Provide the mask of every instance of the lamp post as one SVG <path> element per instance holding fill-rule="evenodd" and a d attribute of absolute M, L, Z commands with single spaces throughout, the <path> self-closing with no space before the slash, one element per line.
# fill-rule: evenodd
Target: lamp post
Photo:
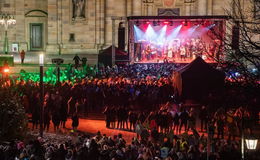
<path fill-rule="evenodd" d="M 43 114 L 44 94 L 43 79 L 43 75 L 44 59 L 44 55 L 42 54 L 40 54 L 39 57 L 40 74 L 40 137 L 43 137 Z"/>
<path fill-rule="evenodd" d="M 247 158 L 245 159 L 254 159 L 254 157 L 255 156 L 250 154 L 253 152 L 254 152 L 255 149 L 256 151 L 258 141 L 259 140 L 251 136 L 247 136 L 249 137 L 245 137 L 245 141 L 246 147 L 248 151 Z M 252 156 L 253 156 L 252 158 L 251 156 Z"/>
<path fill-rule="evenodd" d="M 5 32 L 4 41 L 3 52 L 6 54 L 8 54 L 9 49 L 8 42 L 7 31 L 9 27 L 9 26 L 14 25 L 16 24 L 16 20 L 13 18 L 15 17 L 8 14 L 1 14 L 0 24 L 4 26 Z"/>
<path fill-rule="evenodd" d="M 258 139 L 251 137 L 247 137 L 245 140 L 247 148 L 247 149 L 251 150 L 255 150 L 257 146 L 258 140 Z"/>

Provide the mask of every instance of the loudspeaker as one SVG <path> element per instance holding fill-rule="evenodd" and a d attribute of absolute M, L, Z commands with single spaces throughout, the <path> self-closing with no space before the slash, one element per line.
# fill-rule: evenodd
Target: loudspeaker
<path fill-rule="evenodd" d="M 53 60 L 52 58 L 52 63 L 55 64 L 59 65 L 62 64 L 63 64 L 64 60 L 60 58 L 54 58 Z"/>
<path fill-rule="evenodd" d="M 141 56 L 141 51 L 142 53 L 141 48 L 141 43 L 135 43 L 134 46 L 134 56 L 135 60 L 139 59 L 137 60 L 140 61 L 142 57 Z"/>
<path fill-rule="evenodd" d="M 125 27 L 121 27 L 121 25 L 118 29 L 118 48 L 123 51 L 125 50 Z"/>
<path fill-rule="evenodd" d="M 233 50 L 237 50 L 239 47 L 239 39 L 240 35 L 239 37 L 240 31 L 239 30 L 239 26 L 238 22 L 236 22 L 232 29 L 232 44 L 231 45 L 233 46 L 231 46 Z"/>

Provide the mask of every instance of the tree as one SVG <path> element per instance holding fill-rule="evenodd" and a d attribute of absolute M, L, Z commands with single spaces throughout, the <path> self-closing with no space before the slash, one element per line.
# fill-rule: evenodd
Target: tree
<path fill-rule="evenodd" d="M 223 43 L 220 45 L 218 51 L 222 53 L 223 52 L 225 56 L 221 59 L 216 58 L 216 60 L 220 66 L 226 73 L 230 77 L 241 85 L 245 86 L 251 85 L 249 86 L 259 87 L 260 71 L 260 2 L 257 0 L 248 0 L 244 3 L 242 3 L 242 0 L 232 0 L 230 4 L 230 9 L 224 9 L 229 18 L 226 25 L 226 36 L 222 38 L 221 34 L 222 30 L 213 30 L 212 38 L 222 40 Z"/>
<path fill-rule="evenodd" d="M 11 88 L 1 88 L 0 93 L 0 141 L 7 141 L 16 139 L 20 139 L 24 137 L 26 133 L 27 127 L 27 119 L 24 108 L 21 104 L 19 97 L 14 95 L 14 93 L 9 89 Z"/>

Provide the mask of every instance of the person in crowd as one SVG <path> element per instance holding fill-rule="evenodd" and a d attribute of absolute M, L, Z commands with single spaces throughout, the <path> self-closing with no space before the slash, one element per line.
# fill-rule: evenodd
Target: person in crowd
<path fill-rule="evenodd" d="M 66 128 L 66 124 L 68 112 L 67 110 L 68 106 L 67 108 L 67 103 L 65 98 L 62 98 L 61 101 L 61 107 L 59 113 L 60 111 L 60 127 L 62 128 Z"/>
<path fill-rule="evenodd" d="M 179 130 L 179 125 L 180 119 L 179 118 L 180 112 L 176 111 L 175 115 L 174 113 L 173 122 L 173 133 L 175 133 L 175 130 L 177 134 Z"/>
<path fill-rule="evenodd" d="M 224 125 L 225 121 L 224 123 L 224 117 L 220 116 L 221 117 L 218 117 L 216 121 L 217 131 L 217 138 L 218 138 L 222 137 L 220 138 L 224 139 Z"/>
<path fill-rule="evenodd" d="M 189 116 L 185 108 L 182 108 L 182 112 L 180 114 L 180 123 L 179 132 L 180 134 L 183 127 L 184 127 L 184 131 L 186 132 L 188 128 L 187 129 L 187 124 Z"/>
<path fill-rule="evenodd" d="M 209 139 L 213 140 L 212 139 L 214 138 L 215 130 L 215 123 L 213 118 L 208 124 L 208 128 L 207 131 L 208 129 L 208 133 Z"/>
<path fill-rule="evenodd" d="M 44 116 L 43 120 L 44 126 L 44 131 L 45 129 L 48 133 L 49 130 L 51 117 L 50 113 L 51 107 L 48 94 L 46 94 L 44 98 L 43 109 L 43 118 Z"/>
<path fill-rule="evenodd" d="M 196 118 L 194 108 L 191 108 L 190 113 L 189 111 L 188 124 L 188 131 L 191 129 L 192 130 L 196 129 Z"/>
<path fill-rule="evenodd" d="M 75 66 L 74 66 L 76 70 L 79 66 L 80 58 L 77 54 L 76 54 L 73 59 L 75 63 Z"/>
<path fill-rule="evenodd" d="M 37 129 L 38 127 L 38 126 L 40 119 L 40 104 L 41 106 L 40 99 L 40 93 L 35 93 L 35 95 L 33 97 L 33 105 L 34 103 L 32 110 L 32 122 L 33 124 L 32 129 Z"/>
<path fill-rule="evenodd" d="M 123 108 L 121 115 L 122 113 L 122 117 L 123 129 L 127 129 L 128 130 L 129 129 L 128 124 L 128 114 L 129 110 L 128 112 L 127 108 Z"/>
<path fill-rule="evenodd" d="M 106 118 L 106 127 L 109 128 L 110 128 L 111 115 L 110 110 L 108 107 L 109 106 L 106 106 L 104 111 L 103 114 L 105 114 Z"/>
<path fill-rule="evenodd" d="M 25 55 L 25 51 L 23 50 L 20 52 L 21 64 L 24 64 Z"/>
<path fill-rule="evenodd" d="M 201 131 L 202 133 L 205 129 L 206 131 L 207 126 L 208 116 L 207 110 L 205 105 L 203 105 L 200 110 L 199 114 L 199 118 L 201 123 Z"/>
<path fill-rule="evenodd" d="M 61 98 L 60 96 L 53 93 L 50 96 L 50 102 L 52 110 L 52 120 L 54 128 L 54 130 L 55 132 L 59 130 L 60 123 L 61 119 L 60 112 L 59 113 L 61 106 Z"/>
<path fill-rule="evenodd" d="M 29 113 L 30 106 L 29 105 L 29 100 L 27 95 L 23 95 L 21 100 L 22 102 L 22 104 L 24 108 L 26 113 Z"/>
<path fill-rule="evenodd" d="M 76 110 L 76 98 L 75 98 L 72 96 L 71 96 L 68 101 L 67 103 L 68 109 L 67 108 L 68 112 L 68 115 L 72 115 L 75 111 L 76 113 L 77 108 Z"/>
<path fill-rule="evenodd" d="M 82 67 L 85 67 L 87 64 L 87 59 L 88 58 L 84 57 L 81 59 L 82 63 Z"/>
<path fill-rule="evenodd" d="M 76 112 L 72 115 L 71 120 L 72 118 L 72 127 L 74 132 L 76 132 L 79 125 L 79 118 Z"/>
<path fill-rule="evenodd" d="M 135 126 L 137 121 L 137 117 L 138 118 L 136 113 L 134 111 L 130 111 L 129 114 L 129 118 L 130 126 L 129 130 L 132 131 L 133 128 L 133 132 L 135 130 Z"/>
<path fill-rule="evenodd" d="M 111 117 L 110 121 L 111 125 L 112 128 L 116 128 L 116 113 L 115 115 L 116 111 L 116 108 L 114 107 L 112 107 L 110 111 L 110 117 L 111 115 L 110 119 Z"/>
<path fill-rule="evenodd" d="M 123 109 L 124 108 L 121 107 L 117 108 L 117 113 L 116 111 L 117 115 L 117 128 L 122 129 L 123 123 L 123 114 L 122 116 Z"/>

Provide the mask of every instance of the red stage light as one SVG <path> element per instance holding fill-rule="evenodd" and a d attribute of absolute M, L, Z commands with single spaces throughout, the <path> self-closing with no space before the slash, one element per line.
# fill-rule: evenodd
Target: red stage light
<path fill-rule="evenodd" d="M 167 21 L 165 21 L 164 24 L 167 25 L 170 23 Z"/>
<path fill-rule="evenodd" d="M 148 22 L 147 20 L 146 24 L 150 24 L 149 20 Z"/>
<path fill-rule="evenodd" d="M 185 26 L 189 25 L 188 24 L 188 22 L 186 21 L 182 21 L 182 25 Z"/>
<path fill-rule="evenodd" d="M 202 23 L 204 27 L 205 26 L 206 26 L 210 23 L 207 21 L 205 21 Z"/>

